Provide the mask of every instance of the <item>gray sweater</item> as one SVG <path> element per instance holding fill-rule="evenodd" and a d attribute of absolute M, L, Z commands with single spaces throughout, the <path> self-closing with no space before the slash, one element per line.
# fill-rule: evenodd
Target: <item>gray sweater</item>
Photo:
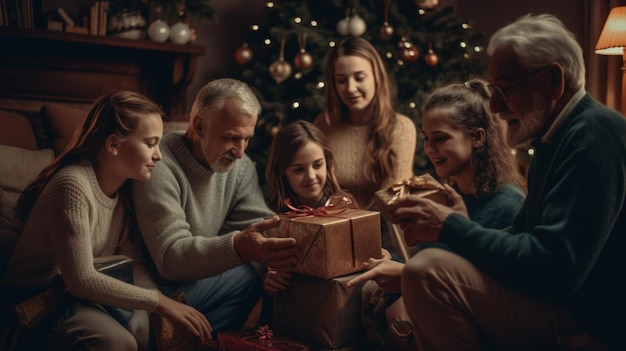
<path fill-rule="evenodd" d="M 64 167 L 56 173 L 40 194 L 26 222 L 4 277 L 3 284 L 34 287 L 45 287 L 57 274 L 62 273 L 63 280 L 69 292 L 76 297 L 115 307 L 153 311 L 156 307 L 158 299 L 157 292 L 127 283 L 97 271 L 94 266 L 94 258 L 117 254 L 127 255 L 135 259 L 135 250 L 130 240 L 124 240 L 121 246 L 117 246 L 123 233 L 124 209 L 118 197 L 110 198 L 102 192 L 91 163 L 82 161 L 81 163 Z M 150 279 L 142 266 L 136 260 L 134 266 L 135 283 L 139 285 L 150 284 Z"/>
<path fill-rule="evenodd" d="M 181 132 L 172 132 L 165 135 L 160 145 L 163 160 L 157 164 L 148 182 L 135 182 L 133 186 L 133 197 L 139 230 L 158 272 L 163 278 L 173 281 L 192 281 L 220 274 L 243 263 L 234 249 L 233 234 L 274 213 L 268 208 L 259 185 L 255 167 L 247 156 L 237 161 L 227 173 L 216 173 L 198 162 L 193 156 L 183 141 Z"/>

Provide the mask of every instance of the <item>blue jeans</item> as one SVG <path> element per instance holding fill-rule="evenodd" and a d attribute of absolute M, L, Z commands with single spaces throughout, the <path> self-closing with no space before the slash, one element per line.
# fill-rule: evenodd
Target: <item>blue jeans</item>
<path fill-rule="evenodd" d="M 188 283 L 159 285 L 159 289 L 168 297 L 184 291 L 187 304 L 201 311 L 208 319 L 213 329 L 214 337 L 218 332 L 241 329 L 252 309 L 262 295 L 261 278 L 258 272 L 251 264 L 247 263 L 231 269 L 219 275 Z"/>

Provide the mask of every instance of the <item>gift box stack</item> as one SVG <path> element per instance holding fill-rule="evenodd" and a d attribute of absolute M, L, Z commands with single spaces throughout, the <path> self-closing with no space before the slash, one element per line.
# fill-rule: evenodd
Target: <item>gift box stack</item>
<path fill-rule="evenodd" d="M 347 347 L 357 342 L 362 335 L 361 320 L 361 284 L 350 288 L 346 286 L 347 282 L 364 270 L 363 263 L 372 257 L 381 258 L 380 212 L 352 209 L 337 211 L 316 209 L 283 216 L 280 225 L 265 232 L 272 237 L 294 237 L 301 249 L 290 285 L 286 291 L 280 292 L 274 297 L 273 328 L 278 334 L 285 335 L 314 344 L 319 347 L 334 350 Z"/>

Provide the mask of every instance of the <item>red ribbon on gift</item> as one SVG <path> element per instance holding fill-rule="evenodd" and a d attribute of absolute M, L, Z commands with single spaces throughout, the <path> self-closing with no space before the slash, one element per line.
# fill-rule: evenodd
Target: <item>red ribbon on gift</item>
<path fill-rule="evenodd" d="M 344 212 L 352 206 L 352 200 L 345 196 L 333 196 L 328 199 L 323 206 L 315 208 L 309 206 L 303 205 L 296 207 L 291 204 L 291 200 L 288 198 L 284 200 L 284 204 L 292 211 L 281 214 L 281 216 L 286 218 L 307 217 L 316 216 L 321 217 L 332 216 Z"/>

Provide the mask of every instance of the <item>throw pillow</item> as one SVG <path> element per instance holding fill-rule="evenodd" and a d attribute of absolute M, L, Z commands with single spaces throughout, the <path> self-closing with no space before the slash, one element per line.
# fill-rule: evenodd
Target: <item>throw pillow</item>
<path fill-rule="evenodd" d="M 40 150 L 30 150 L 4 145 L 0 145 L 0 163 L 2 166 L 0 169 L 0 266 L 2 261 L 6 261 L 13 248 L 22 227 L 22 223 L 18 218 L 15 211 L 17 201 L 23 189 L 40 173 L 42 169 L 52 161 L 54 156 L 53 151 L 48 149 Z"/>
<path fill-rule="evenodd" d="M 75 131 L 87 116 L 88 112 L 89 106 L 85 106 L 84 108 L 74 107 L 58 104 L 46 104 L 41 107 L 41 115 L 44 126 L 48 134 L 47 138 L 56 156 L 62 152 L 69 143 Z"/>
<path fill-rule="evenodd" d="M 34 150 L 38 149 L 37 142 L 29 118 L 19 113 L 0 109 L 0 124 L 2 128 L 0 131 L 0 144 L 18 146 L 25 149 Z"/>

